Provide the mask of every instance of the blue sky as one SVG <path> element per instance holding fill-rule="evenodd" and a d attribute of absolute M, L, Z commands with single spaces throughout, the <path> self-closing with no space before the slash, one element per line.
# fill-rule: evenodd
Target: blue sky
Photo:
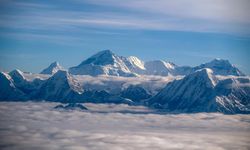
<path fill-rule="evenodd" d="M 250 52 L 250 0 L 178 0 L 174 1 L 170 0 L 128 0 L 124 1 L 116 0 L 42 0 L 44 1 L 32 0 L 19 1 L 11 0 L 1 0 L 0 7 L 0 71 L 9 71 L 18 68 L 24 71 L 39 72 L 46 67 L 53 61 L 58 61 L 63 66 L 67 68 L 78 64 L 86 58 L 101 50 L 110 49 L 119 55 L 127 56 L 134 55 L 144 60 L 151 60 L 160 59 L 174 62 L 178 65 L 188 65 L 193 66 L 201 64 L 216 58 L 220 58 L 227 59 L 245 73 L 250 74 L 249 60 Z"/>

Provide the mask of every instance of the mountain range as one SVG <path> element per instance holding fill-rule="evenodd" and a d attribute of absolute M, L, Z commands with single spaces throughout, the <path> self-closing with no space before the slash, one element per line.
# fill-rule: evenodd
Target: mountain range
<path fill-rule="evenodd" d="M 150 106 L 163 108 L 166 110 L 177 112 L 217 112 L 217 111 L 225 113 L 244 113 L 249 112 L 250 96 L 250 77 L 228 76 L 215 76 L 213 70 L 207 68 L 199 70 L 194 73 L 190 74 L 179 80 L 176 80 L 168 84 L 156 95 L 152 98 L 147 101 Z"/>
<path fill-rule="evenodd" d="M 168 62 L 161 60 L 157 60 L 144 62 L 138 58 L 134 56 L 126 57 L 116 55 L 112 51 L 108 50 L 104 50 L 96 54 L 85 60 L 77 66 L 69 68 L 69 73 L 76 75 L 92 75 L 90 76 L 107 75 L 116 76 L 131 77 L 141 75 L 158 75 L 162 76 L 175 75 L 175 76 L 180 75 L 186 75 L 192 73 L 203 68 L 209 68 L 213 70 L 215 75 L 231 75 L 240 76 L 245 75 L 227 60 L 219 59 L 214 59 L 213 61 L 194 67 L 182 66 L 178 66 L 172 62 Z M 56 70 L 58 69 L 53 69 Z"/>
<path fill-rule="evenodd" d="M 54 62 L 38 74 L 29 73 L 25 73 L 17 69 L 10 72 L 0 72 L 0 101 L 25 101 L 29 100 L 36 101 L 53 101 L 67 103 L 83 102 L 102 103 L 113 103 L 139 104 L 166 111 L 173 112 L 220 112 L 229 114 L 240 113 L 250 113 L 250 77 L 245 75 L 227 60 L 219 59 L 215 59 L 210 62 L 194 67 L 184 66 L 179 66 L 171 62 L 161 60 L 157 60 L 145 62 L 134 56 L 127 57 L 119 56 L 108 50 L 103 50 L 85 60 L 78 65 L 70 68 L 67 70 L 60 66 L 58 62 Z"/>

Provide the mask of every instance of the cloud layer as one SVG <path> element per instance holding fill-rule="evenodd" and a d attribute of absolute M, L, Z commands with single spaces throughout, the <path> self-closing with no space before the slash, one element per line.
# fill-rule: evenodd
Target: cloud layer
<path fill-rule="evenodd" d="M 45 30 L 60 31 L 69 29 L 78 31 L 88 27 L 100 29 L 106 28 L 109 29 L 127 29 L 132 30 L 136 29 L 149 30 L 178 31 L 207 32 L 238 34 L 245 34 L 249 35 L 250 15 L 249 7 L 250 3 L 248 0 L 191 0 L 177 0 L 179 1 L 163 0 L 154 1 L 148 0 L 141 0 L 137 1 L 131 0 L 124 1 L 108 0 L 92 0 L 80 1 L 76 0 L 69 3 L 65 2 L 65 4 L 47 3 L 46 2 L 42 3 L 37 1 L 29 2 L 19 1 L 5 2 L 3 6 L 11 10 L 11 13 L 5 11 L 0 17 L 3 20 L 0 24 L 1 27 L 10 28 L 37 30 Z"/>
<path fill-rule="evenodd" d="M 57 103 L 43 103 L 25 102 L 21 103 L 10 102 L 12 103 L 1 102 L 0 109 L 0 135 L 1 139 L 0 144 L 1 149 L 84 149 L 115 149 L 119 150 L 126 149 L 207 149 L 249 149 L 250 118 L 249 115 L 237 115 L 207 114 L 203 113 L 197 114 L 181 114 L 175 115 L 154 113 L 153 110 L 138 106 L 95 104 L 86 104 L 90 111 L 60 111 L 52 109 Z"/>

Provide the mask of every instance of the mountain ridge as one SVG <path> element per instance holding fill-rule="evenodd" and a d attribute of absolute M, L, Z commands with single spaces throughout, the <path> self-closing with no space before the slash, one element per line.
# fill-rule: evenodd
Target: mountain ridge
<path fill-rule="evenodd" d="M 208 68 L 212 69 L 216 75 L 227 75 L 244 76 L 244 74 L 227 60 L 219 59 L 214 59 L 209 62 L 194 67 L 184 66 L 179 66 L 171 62 L 160 60 L 154 60 L 145 62 L 139 59 L 138 57 L 134 56 L 125 57 L 117 55 L 110 50 L 103 50 L 93 55 L 82 62 L 78 65 L 74 67 L 69 67 L 69 73 L 76 75 L 92 75 L 90 76 L 107 75 L 118 76 L 131 77 L 139 75 L 157 75 L 162 76 L 175 75 L 173 76 L 182 75 L 187 75 L 201 69 Z"/>
<path fill-rule="evenodd" d="M 250 99 L 250 86 L 246 85 L 244 88 L 239 86 L 232 86 L 232 82 L 228 82 L 227 80 L 233 81 L 236 80 L 240 82 L 245 79 L 238 78 L 240 79 L 229 78 L 224 80 L 220 80 L 216 77 L 211 69 L 206 68 L 197 71 L 182 78 L 184 79 L 176 80 L 168 84 L 156 95 L 148 101 L 148 105 L 154 107 L 165 109 L 176 112 L 198 112 L 202 111 L 207 112 L 219 112 L 228 113 L 228 114 L 237 112 L 240 113 L 250 113 L 250 105 L 249 107 Z M 250 83 L 246 78 L 246 82 L 249 84 Z M 239 92 L 233 92 L 237 90 Z"/>

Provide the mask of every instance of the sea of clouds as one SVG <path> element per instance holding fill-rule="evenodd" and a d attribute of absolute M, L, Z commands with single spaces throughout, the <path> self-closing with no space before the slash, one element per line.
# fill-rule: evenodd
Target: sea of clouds
<path fill-rule="evenodd" d="M 163 112 L 159 112 L 140 106 L 117 105 L 111 104 L 88 104 L 84 105 L 90 110 L 81 111 L 77 110 L 70 111 L 66 110 L 57 110 L 53 108 L 59 103 L 37 102 L 0 102 L 0 149 L 14 150 L 18 149 L 33 150 L 42 150 L 46 149 L 55 150 L 78 149 L 83 150 L 87 149 L 94 150 L 114 150 L 127 150 L 142 149 L 146 150 L 159 149 L 211 149 L 215 150 L 228 149 L 250 149 L 250 115 L 225 115 L 217 113 L 178 114 L 168 114 Z"/>

